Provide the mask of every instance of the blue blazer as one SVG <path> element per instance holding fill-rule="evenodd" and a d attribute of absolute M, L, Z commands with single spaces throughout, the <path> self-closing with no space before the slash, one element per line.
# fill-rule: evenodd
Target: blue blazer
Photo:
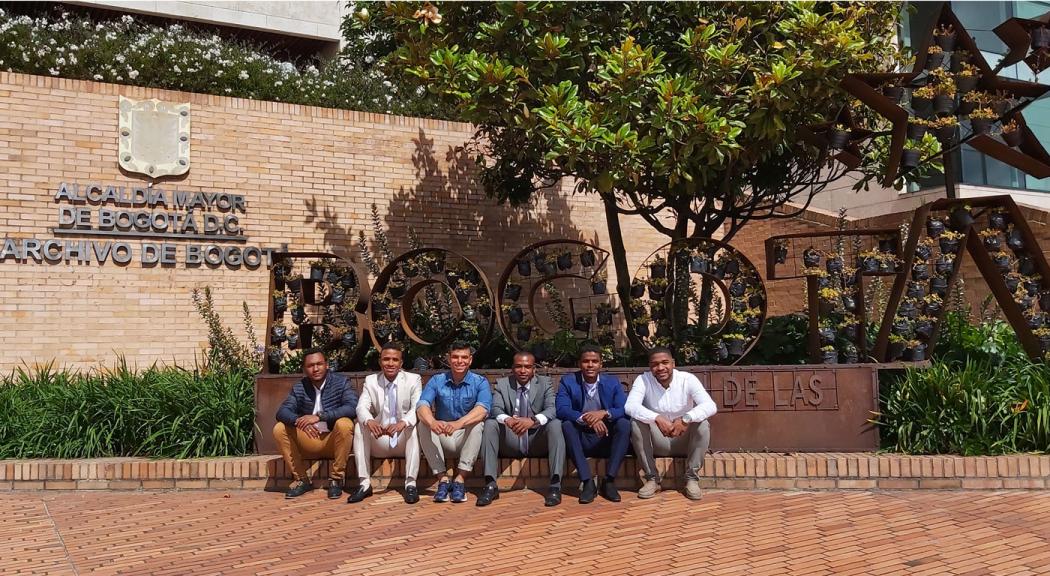
<path fill-rule="evenodd" d="M 331 430 L 339 418 L 345 417 L 353 419 L 356 415 L 356 409 L 358 402 L 358 396 L 352 385 L 345 376 L 329 372 L 327 382 L 322 390 L 321 405 L 321 411 L 325 421 Z M 293 426 L 298 418 L 312 413 L 315 401 L 316 390 L 305 376 L 298 382 L 294 384 L 288 396 L 277 411 L 276 419 L 289 426 Z"/>
<path fill-rule="evenodd" d="M 577 422 L 581 415 L 584 403 L 585 386 L 582 379 L 582 372 L 576 372 L 562 375 L 555 401 L 557 418 L 564 422 Z M 625 410 L 626 394 L 621 383 L 615 376 L 599 373 L 598 386 L 598 394 L 604 408 L 609 414 L 610 418 L 614 420 L 627 417 Z"/>

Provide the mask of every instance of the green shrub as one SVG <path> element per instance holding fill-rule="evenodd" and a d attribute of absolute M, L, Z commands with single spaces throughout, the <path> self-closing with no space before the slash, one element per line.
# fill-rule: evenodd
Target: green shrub
<path fill-rule="evenodd" d="M 758 342 L 744 358 L 741 364 L 766 365 L 778 365 L 805 364 L 808 360 L 808 317 L 800 313 L 770 317 L 765 324 Z"/>
<path fill-rule="evenodd" d="M 84 372 L 56 370 L 50 365 L 30 370 L 20 369 L 0 381 L 0 410 L 6 416 L 0 420 L 0 458 L 87 458 L 121 456 L 144 456 L 160 458 L 183 458 L 250 454 L 253 448 L 254 408 L 253 398 L 254 374 L 242 371 L 187 370 L 176 367 L 151 367 L 143 371 L 134 371 L 122 361 L 114 367 Z"/>

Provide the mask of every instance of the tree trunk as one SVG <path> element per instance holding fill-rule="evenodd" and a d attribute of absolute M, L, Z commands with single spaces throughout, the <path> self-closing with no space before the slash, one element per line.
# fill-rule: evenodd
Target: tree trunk
<path fill-rule="evenodd" d="M 631 275 L 628 266 L 625 247 L 614 199 L 603 198 L 610 241 L 610 251 L 612 255 L 617 283 L 617 291 L 626 322 L 626 334 L 631 347 L 638 354 L 644 353 L 645 347 L 635 333 L 633 329 L 634 316 L 630 304 Z"/>

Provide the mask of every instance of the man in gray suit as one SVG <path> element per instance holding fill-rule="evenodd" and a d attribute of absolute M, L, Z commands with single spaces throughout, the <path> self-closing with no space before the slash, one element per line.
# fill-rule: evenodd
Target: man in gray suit
<path fill-rule="evenodd" d="M 523 457 L 548 456 L 551 484 L 545 506 L 557 506 L 561 501 L 561 477 L 564 471 L 565 447 L 561 422 L 555 418 L 555 395 L 550 378 L 535 375 L 535 357 L 529 352 L 519 352 L 513 358 L 513 379 L 504 377 L 497 380 L 493 397 L 493 408 L 484 428 L 482 447 L 486 485 L 477 501 L 477 506 L 486 506 L 499 497 L 496 480 L 499 470 L 498 456 Z"/>

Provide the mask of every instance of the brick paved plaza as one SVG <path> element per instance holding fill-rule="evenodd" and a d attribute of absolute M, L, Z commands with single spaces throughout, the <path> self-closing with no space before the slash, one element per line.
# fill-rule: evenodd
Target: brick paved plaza
<path fill-rule="evenodd" d="M 0 574 L 374 574 L 378 575 L 439 574 L 795 574 L 1050 574 L 1050 494 L 1042 492 L 894 491 L 864 492 L 774 492 L 712 491 L 696 504 L 671 491 L 645 502 L 625 490 L 622 504 L 599 501 L 583 508 L 570 497 L 559 508 L 545 509 L 538 494 L 524 491 L 505 492 L 491 507 L 478 509 L 473 505 L 434 504 L 428 500 L 408 507 L 395 492 L 382 493 L 358 506 L 324 500 L 323 490 L 286 502 L 280 493 L 199 491 L 191 492 L 33 492 L 0 494 Z"/>

